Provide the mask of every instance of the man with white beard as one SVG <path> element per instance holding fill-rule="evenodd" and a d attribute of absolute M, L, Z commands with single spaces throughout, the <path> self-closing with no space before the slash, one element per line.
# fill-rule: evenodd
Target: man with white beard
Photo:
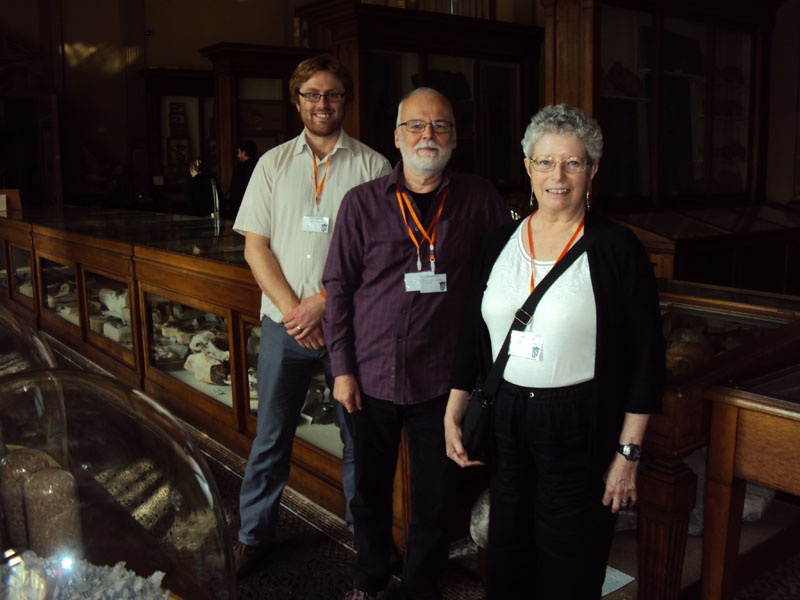
<path fill-rule="evenodd" d="M 355 443 L 355 494 L 351 502 L 357 555 L 353 564 L 354 589 L 345 596 L 349 599 L 387 598 L 392 544 L 392 488 L 401 435 L 404 429 L 411 461 L 411 515 L 399 597 L 419 599 L 442 598 L 436 582 L 447 557 L 447 474 L 449 467 L 445 451 L 443 420 L 450 384 L 451 366 L 471 273 L 471 261 L 482 236 L 511 219 L 492 183 L 474 175 L 455 173 L 446 166 L 457 142 L 452 105 L 443 95 L 429 88 L 418 88 L 400 102 L 394 137 L 403 158 L 389 175 L 353 188 L 343 199 L 322 279 L 328 296 L 322 325 L 334 377 L 334 397 L 347 409 L 346 422 Z"/>

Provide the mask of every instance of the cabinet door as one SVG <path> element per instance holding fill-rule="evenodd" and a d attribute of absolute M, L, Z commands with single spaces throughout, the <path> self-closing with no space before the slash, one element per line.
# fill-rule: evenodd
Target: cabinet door
<path fill-rule="evenodd" d="M 710 112 L 713 118 L 711 168 L 711 189 L 714 194 L 743 194 L 749 186 L 748 177 L 748 149 L 750 145 L 751 105 L 751 73 L 752 35 L 729 30 L 717 29 L 715 35 L 715 48 L 713 102 Z"/>
<path fill-rule="evenodd" d="M 651 194 L 651 151 L 652 129 L 651 125 L 653 72 L 652 41 L 653 19 L 649 14 L 615 7 L 604 7 L 601 14 L 602 40 L 600 55 L 598 119 L 604 133 L 604 150 L 601 166 L 594 184 L 595 194 L 601 197 L 620 198 L 644 198 Z"/>
<path fill-rule="evenodd" d="M 288 100 L 282 78 L 239 77 L 237 84 L 237 113 L 238 117 L 237 142 L 250 139 L 256 143 L 259 155 L 285 141 L 288 131 L 299 131 L 302 127 L 295 118 L 290 125 L 288 114 L 296 113 L 293 107 L 289 110 L 287 106 Z"/>

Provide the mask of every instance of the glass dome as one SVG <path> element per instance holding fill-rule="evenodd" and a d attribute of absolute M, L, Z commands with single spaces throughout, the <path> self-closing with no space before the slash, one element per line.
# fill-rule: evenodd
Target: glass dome
<path fill-rule="evenodd" d="M 57 363 L 48 344 L 34 328 L 23 321 L 5 305 L 0 304 L 0 376 L 42 367 L 56 367 Z"/>
<path fill-rule="evenodd" d="M 0 598 L 133 598 L 234 599 L 236 595 L 231 542 L 227 535 L 217 489 L 202 455 L 176 419 L 141 392 L 103 375 L 60 369 L 40 369 L 0 377 L 0 425 L 1 429 L 0 490 L 4 526 L 0 530 L 5 557 L 0 568 Z"/>

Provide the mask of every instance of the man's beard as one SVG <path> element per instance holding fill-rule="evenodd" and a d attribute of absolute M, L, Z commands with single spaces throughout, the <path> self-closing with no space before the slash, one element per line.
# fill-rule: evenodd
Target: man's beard
<path fill-rule="evenodd" d="M 322 136 L 327 136 L 336 132 L 341 128 L 344 118 L 344 111 L 339 111 L 335 109 L 331 109 L 331 119 L 325 122 L 314 121 L 313 116 L 314 108 L 304 107 L 304 111 L 301 111 L 301 119 L 306 129 L 315 135 Z"/>
<path fill-rule="evenodd" d="M 414 171 L 424 175 L 433 175 L 443 171 L 449 160 L 452 154 L 453 148 L 451 144 L 444 147 L 432 140 L 422 140 L 416 144 L 413 150 L 408 148 L 403 137 L 400 135 L 399 140 L 400 149 L 403 160 L 405 164 L 410 166 Z M 416 154 L 416 150 L 427 147 L 437 149 L 438 153 L 432 156 L 422 157 Z"/>

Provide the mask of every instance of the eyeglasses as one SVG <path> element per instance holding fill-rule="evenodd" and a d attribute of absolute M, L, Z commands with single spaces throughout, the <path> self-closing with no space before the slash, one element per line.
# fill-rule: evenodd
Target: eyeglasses
<path fill-rule="evenodd" d="M 543 156 L 530 159 L 533 169 L 540 172 L 549 172 L 555 169 L 557 164 L 562 163 L 564 170 L 569 173 L 573 173 L 584 172 L 588 164 L 587 160 L 576 157 L 570 157 L 563 159 L 555 159 L 549 156 Z"/>
<path fill-rule="evenodd" d="M 433 133 L 449 133 L 455 124 L 451 122 L 443 120 L 435 120 L 430 123 L 419 119 L 414 119 L 398 124 L 398 127 L 405 126 L 408 131 L 414 133 L 423 133 L 430 124 Z"/>
<path fill-rule="evenodd" d="M 332 103 L 337 103 L 343 101 L 346 94 L 344 93 L 331 92 L 322 94 L 317 92 L 298 92 L 298 95 L 304 98 L 307 102 L 312 103 L 319 102 L 323 97 Z"/>

